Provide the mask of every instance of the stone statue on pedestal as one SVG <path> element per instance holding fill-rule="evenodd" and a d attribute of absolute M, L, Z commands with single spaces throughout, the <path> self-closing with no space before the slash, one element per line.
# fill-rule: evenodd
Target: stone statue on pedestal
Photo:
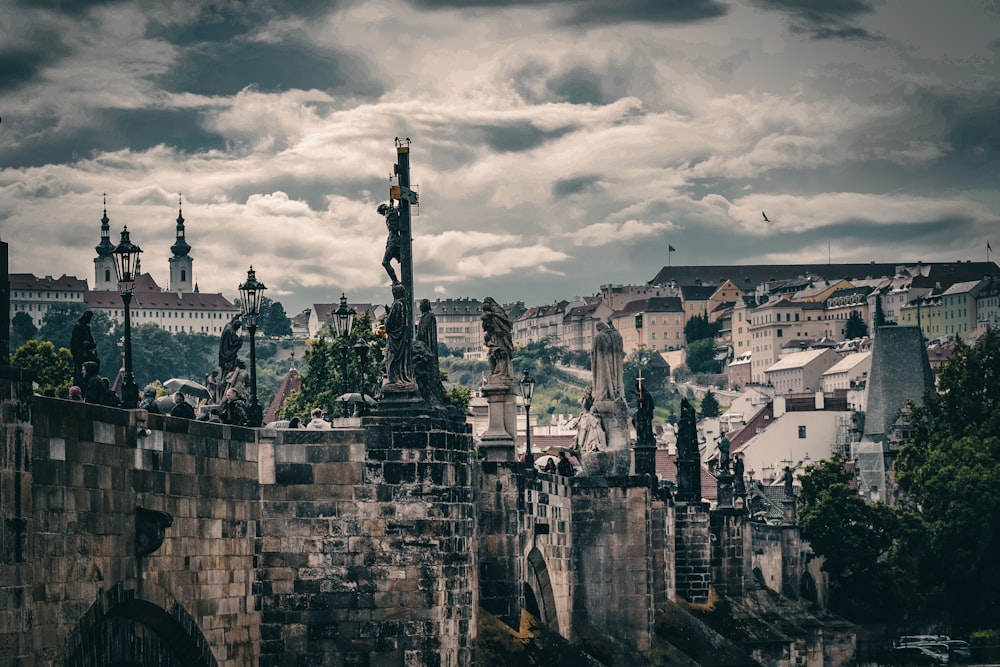
<path fill-rule="evenodd" d="M 488 357 L 490 368 L 489 384 L 497 385 L 501 384 L 510 385 L 513 381 L 513 370 L 512 359 L 513 353 L 512 330 L 510 321 L 504 309 L 491 297 L 485 297 L 482 306 L 483 313 L 481 317 L 484 334 L 484 342 L 488 350 Z"/>
<path fill-rule="evenodd" d="M 387 337 L 385 363 L 385 371 L 386 375 L 384 387 L 397 387 L 409 385 L 413 383 L 409 362 L 412 343 L 412 332 L 409 327 L 406 297 L 407 289 L 401 284 L 397 283 L 392 286 L 394 301 L 390 307 L 384 321 Z"/>

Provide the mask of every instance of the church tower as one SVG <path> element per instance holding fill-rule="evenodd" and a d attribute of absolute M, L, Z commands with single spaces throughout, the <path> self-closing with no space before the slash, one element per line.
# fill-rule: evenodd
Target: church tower
<path fill-rule="evenodd" d="M 106 194 L 104 200 L 104 212 L 101 222 L 101 241 L 95 248 L 97 255 L 94 260 L 95 268 L 95 276 L 94 291 L 117 291 L 118 286 L 113 251 L 115 247 L 110 240 L 110 228 L 106 208 Z"/>
<path fill-rule="evenodd" d="M 176 242 L 170 247 L 173 254 L 169 260 L 170 272 L 169 290 L 179 294 L 193 292 L 193 284 L 192 267 L 193 261 L 189 254 L 191 248 L 185 239 L 184 219 L 182 215 L 180 197 L 179 200 L 179 211 L 176 223 Z"/>

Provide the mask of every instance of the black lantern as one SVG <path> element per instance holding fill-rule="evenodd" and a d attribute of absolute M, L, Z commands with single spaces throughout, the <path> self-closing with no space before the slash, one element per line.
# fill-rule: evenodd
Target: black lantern
<path fill-rule="evenodd" d="M 365 369 L 369 353 L 369 344 L 361 337 L 353 347 L 355 354 L 356 360 L 359 366 L 361 375 L 360 390 L 360 400 L 358 414 L 362 415 L 366 414 L 367 410 L 365 388 L 366 379 L 365 374 Z"/>
<path fill-rule="evenodd" d="M 349 388 L 347 376 L 348 361 L 351 350 L 348 339 L 352 332 L 356 313 L 354 308 L 348 306 L 346 294 L 342 293 L 339 306 L 333 313 L 333 324 L 340 342 L 338 346 L 341 357 L 341 394 L 349 393 Z M 348 416 L 347 411 L 349 404 L 345 400 L 342 404 L 342 416 Z"/>
<path fill-rule="evenodd" d="M 122 406 L 126 409 L 134 409 L 138 407 L 138 388 L 134 378 L 132 361 L 130 307 L 139 268 L 139 255 L 142 251 L 140 247 L 132 243 L 126 226 L 122 229 L 120 242 L 112 252 L 114 259 L 119 291 L 123 301 L 125 334 L 124 341 L 124 356 L 125 372 L 121 389 Z"/>
<path fill-rule="evenodd" d="M 266 286 L 257 280 L 254 269 L 250 266 L 247 276 L 247 280 L 238 287 L 243 304 L 244 318 L 250 337 L 250 402 L 247 413 L 248 425 L 254 427 L 261 427 L 262 417 L 262 410 L 257 396 L 255 341 L 255 335 L 259 319 L 261 302 Z"/>
<path fill-rule="evenodd" d="M 525 408 L 526 426 L 526 442 L 525 465 L 529 467 L 534 467 L 534 457 L 532 451 L 531 442 L 530 408 L 535 384 L 535 380 L 529 376 L 529 370 L 525 370 L 521 379 L 518 384 Z"/>
<path fill-rule="evenodd" d="M 353 329 L 353 324 L 356 314 L 355 309 L 348 306 L 347 301 L 346 294 L 342 293 L 339 306 L 334 312 L 334 325 L 338 337 L 343 338 L 350 335 Z"/>

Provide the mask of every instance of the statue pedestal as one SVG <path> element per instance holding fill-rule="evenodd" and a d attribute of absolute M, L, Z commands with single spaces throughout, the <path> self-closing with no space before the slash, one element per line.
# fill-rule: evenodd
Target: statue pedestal
<path fill-rule="evenodd" d="M 734 477 L 730 471 L 724 469 L 717 477 L 717 508 L 730 508 L 734 507 Z"/>
<path fill-rule="evenodd" d="M 403 385 L 387 385 L 382 388 L 382 396 L 375 411 L 378 416 L 404 416 L 427 415 L 431 412 L 430 406 L 423 400 L 415 383 L 410 383 Z"/>
<path fill-rule="evenodd" d="M 516 419 L 514 397 L 510 385 L 485 385 L 482 390 L 488 405 L 488 428 L 480 438 L 480 447 L 481 459 L 489 461 L 516 461 Z"/>
<path fill-rule="evenodd" d="M 581 453 L 581 462 L 583 469 L 583 474 L 587 476 L 628 476 L 631 462 L 631 453 L 629 449 L 614 451 L 598 451 Z"/>
<path fill-rule="evenodd" d="M 656 475 L 656 469 L 655 460 L 657 448 L 655 442 L 651 444 L 647 443 L 637 443 L 633 449 L 635 462 L 634 469 L 634 473 L 641 476 L 647 474 L 654 476 Z"/>
<path fill-rule="evenodd" d="M 606 437 L 607 451 L 629 451 L 630 445 L 628 414 L 628 407 L 623 398 L 615 400 L 603 400 L 595 401 L 592 409 L 600 414 Z"/>

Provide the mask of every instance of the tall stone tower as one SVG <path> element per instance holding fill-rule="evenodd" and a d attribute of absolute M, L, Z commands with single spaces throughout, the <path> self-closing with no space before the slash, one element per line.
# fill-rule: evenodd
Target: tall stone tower
<path fill-rule="evenodd" d="M 117 290 L 117 279 L 113 254 L 114 246 L 110 239 L 110 221 L 107 215 L 106 206 L 106 195 L 104 201 L 104 212 L 101 222 L 101 241 L 95 248 L 97 255 L 94 260 L 95 268 L 95 275 L 94 290 L 108 290 L 113 291 Z"/>
<path fill-rule="evenodd" d="M 181 207 L 181 202 L 179 198 L 179 210 L 176 222 L 176 242 L 171 246 L 172 256 L 169 260 L 170 271 L 169 290 L 181 294 L 193 292 L 193 283 L 192 268 L 193 260 L 189 255 L 191 247 L 185 240 L 185 230 Z"/>

